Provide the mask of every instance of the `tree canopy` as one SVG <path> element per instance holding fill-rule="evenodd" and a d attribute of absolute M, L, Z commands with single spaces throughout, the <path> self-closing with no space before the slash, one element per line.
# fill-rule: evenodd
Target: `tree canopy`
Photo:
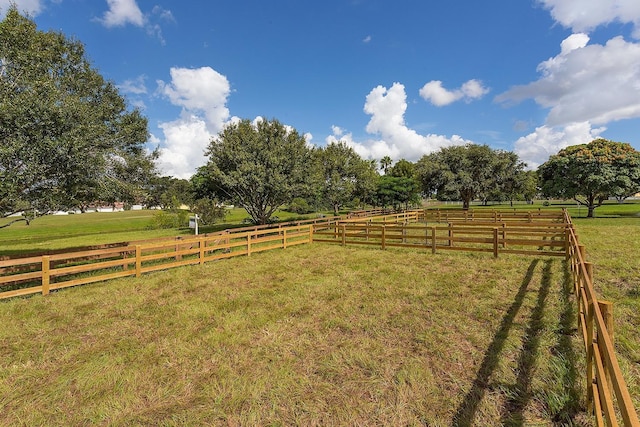
<path fill-rule="evenodd" d="M 595 208 L 599 206 L 610 196 L 625 197 L 640 191 L 640 153 L 629 144 L 598 138 L 589 143 L 567 147 L 539 167 L 538 174 L 543 195 L 550 197 L 559 197 L 565 199 L 573 199 L 588 208 L 588 217 L 593 217 Z"/>
<path fill-rule="evenodd" d="M 321 201 L 331 207 L 337 216 L 340 207 L 352 201 L 357 197 L 367 198 L 374 188 L 377 175 L 374 164 L 361 158 L 353 149 L 342 142 L 335 142 L 314 151 L 316 158 L 316 164 L 319 182 L 318 188 L 321 194 Z"/>
<path fill-rule="evenodd" d="M 245 208 L 255 223 L 262 224 L 267 223 L 277 208 L 297 197 L 305 197 L 310 193 L 312 156 L 311 150 L 307 147 L 305 139 L 294 129 L 288 128 L 276 120 L 258 120 L 255 124 L 245 119 L 227 126 L 210 142 L 206 153 L 209 158 L 208 163 L 199 170 L 197 179 L 191 181 L 197 183 L 199 193 L 209 191 L 222 200 L 229 200 Z"/>
<path fill-rule="evenodd" d="M 444 148 L 437 152 L 422 157 L 416 164 L 416 171 L 425 194 L 435 194 L 439 200 L 462 200 L 464 209 L 468 209 L 472 200 L 479 198 L 487 200 L 491 192 L 510 193 L 516 193 L 514 186 L 520 182 L 516 177 L 523 172 L 525 166 L 514 153 L 500 150 L 494 150 L 486 145 L 467 144 L 463 146 L 456 146 Z"/>
<path fill-rule="evenodd" d="M 146 119 L 136 110 L 129 111 L 125 102 L 114 85 L 103 78 L 87 59 L 82 43 L 65 37 L 63 33 L 38 31 L 34 22 L 20 14 L 13 5 L 0 25 L 0 191 L 0 213 L 4 216 L 24 210 L 33 210 L 41 213 L 61 209 L 81 208 L 92 202 L 134 201 L 142 196 L 140 187 L 155 170 L 154 160 L 157 153 L 147 153 L 144 146 L 148 136 Z"/>

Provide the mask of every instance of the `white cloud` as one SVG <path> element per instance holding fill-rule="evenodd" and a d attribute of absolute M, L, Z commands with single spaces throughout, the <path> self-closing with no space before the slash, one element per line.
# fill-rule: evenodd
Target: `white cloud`
<path fill-rule="evenodd" d="M 14 4 L 20 13 L 24 13 L 25 12 L 32 16 L 37 16 L 44 8 L 43 4 L 43 0 L 0 0 L 0 18 L 4 17 L 8 9 Z"/>
<path fill-rule="evenodd" d="M 171 103 L 183 109 L 180 118 L 174 121 L 162 123 L 158 126 L 163 130 L 165 138 L 161 146 L 160 170 L 166 174 L 184 178 L 193 174 L 197 168 L 207 162 L 204 153 L 211 138 L 220 132 L 226 123 L 239 120 L 234 117 L 229 120 L 229 112 L 226 106 L 227 98 L 230 92 L 230 86 L 227 78 L 209 67 L 196 68 L 198 69 L 174 68 L 170 69 L 171 82 L 158 81 L 158 92 L 169 99 Z"/>
<path fill-rule="evenodd" d="M 610 40 L 604 45 L 589 45 L 585 43 L 585 36 L 574 34 L 563 42 L 562 51 L 559 55 L 541 63 L 537 68 L 542 75 L 540 79 L 528 84 L 514 87 L 495 98 L 499 102 L 519 101 L 531 98 L 543 107 L 550 109 L 545 123 L 549 126 L 563 126 L 571 123 L 588 121 L 596 125 L 600 125 L 617 120 L 640 117 L 640 44 L 627 42 L 621 37 L 616 37 Z"/>
<path fill-rule="evenodd" d="M 204 152 L 212 136 L 207 129 L 207 125 L 203 119 L 197 116 L 184 111 L 180 118 L 174 121 L 162 123 L 158 126 L 163 130 L 164 136 L 164 141 L 161 145 L 159 163 L 159 168 L 165 175 L 174 176 L 178 178 L 187 179 L 194 173 L 196 168 L 202 165 L 207 161 Z"/>
<path fill-rule="evenodd" d="M 218 133 L 229 116 L 229 111 L 226 106 L 227 98 L 230 92 L 230 85 L 226 77 L 208 66 L 195 69 L 183 68 L 171 68 L 170 73 L 172 79 L 171 83 L 167 84 L 159 79 L 158 83 L 160 93 L 168 97 L 173 104 L 190 111 L 204 114 L 209 131 L 213 134 Z"/>
<path fill-rule="evenodd" d="M 367 35 L 362 41 L 364 41 L 362 42 L 366 44 L 370 42 L 371 42 L 372 38 L 372 36 L 371 35 Z"/>
<path fill-rule="evenodd" d="M 420 89 L 419 93 L 422 98 L 436 106 L 445 106 L 461 99 L 464 99 L 467 103 L 475 99 L 479 99 L 489 92 L 489 89 L 483 86 L 481 81 L 473 79 L 466 82 L 458 89 L 450 91 L 446 89 L 442 86 L 442 81 L 434 80 L 427 83 Z"/>
<path fill-rule="evenodd" d="M 536 128 L 534 132 L 524 137 L 519 138 L 516 142 L 514 151 L 528 166 L 531 169 L 535 169 L 541 164 L 547 161 L 550 156 L 555 154 L 562 149 L 569 146 L 588 143 L 599 136 L 606 128 L 602 127 L 593 129 L 589 122 L 571 123 L 563 128 L 555 128 L 544 126 Z"/>
<path fill-rule="evenodd" d="M 145 85 L 146 75 L 141 75 L 133 79 L 129 79 L 118 85 L 118 89 L 125 93 L 130 93 L 136 95 L 141 95 L 147 93 L 146 83 Z"/>
<path fill-rule="evenodd" d="M 107 0 L 109 10 L 104 13 L 103 17 L 100 21 L 104 26 L 109 27 L 123 26 L 129 23 L 142 28 L 145 24 L 146 20 L 142 12 L 138 6 L 135 0 Z"/>
<path fill-rule="evenodd" d="M 150 13 L 143 13 L 135 0 L 107 0 L 109 8 L 104 14 L 103 17 L 96 20 L 108 28 L 124 26 L 130 24 L 144 29 L 149 36 L 156 37 L 164 46 L 165 42 L 160 24 L 153 21 L 175 22 L 175 19 L 171 11 L 158 6 L 154 6 Z"/>
<path fill-rule="evenodd" d="M 553 19 L 576 32 L 584 32 L 592 30 L 601 25 L 605 25 L 615 21 L 623 23 L 630 23 L 634 25 L 634 37 L 640 38 L 640 2 L 634 0 L 539 0 L 550 12 Z"/>
<path fill-rule="evenodd" d="M 333 134 L 326 139 L 327 143 L 341 140 L 345 142 L 364 158 L 378 159 L 387 155 L 396 161 L 402 158 L 412 161 L 418 160 L 422 155 L 431 153 L 447 146 L 471 143 L 457 135 L 449 137 L 431 134 L 422 136 L 405 124 L 404 115 L 407 108 L 406 95 L 404 86 L 399 83 L 395 83 L 388 89 L 382 86 L 377 86 L 368 94 L 363 110 L 372 117 L 366 127 L 366 131 L 370 134 L 379 136 L 381 139 L 372 139 L 362 142 L 354 141 L 351 133 L 344 134 L 344 130 L 336 126 L 332 126 Z"/>

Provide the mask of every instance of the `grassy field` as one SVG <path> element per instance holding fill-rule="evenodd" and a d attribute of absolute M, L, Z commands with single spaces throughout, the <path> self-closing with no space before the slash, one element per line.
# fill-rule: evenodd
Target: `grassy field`
<path fill-rule="evenodd" d="M 120 280 L 70 289 L 50 295 L 1 302 L 0 310 L 0 424 L 5 425 L 207 425 L 550 425 L 556 422 L 581 422 L 580 374 L 582 363 L 572 303 L 564 291 L 566 278 L 563 261 L 463 254 L 444 255 L 398 250 L 380 251 L 315 244 L 149 275 L 140 280 Z"/>
<path fill-rule="evenodd" d="M 346 248 L 315 244 L 143 276 L 69 289 L 48 296 L 0 301 L 0 425 L 433 425 L 588 425 L 588 418 L 583 412 L 583 347 L 576 329 L 573 296 L 568 294 L 564 261 L 507 256 L 494 259 L 484 254 L 436 254 L 394 249 Z M 609 205 L 595 211 L 604 218 L 582 219 L 573 213 L 581 242 L 586 245 L 588 260 L 595 263 L 595 283 L 599 294 L 615 303 L 616 349 L 636 407 L 640 407 L 640 277 L 639 204 Z M 41 218 L 43 230 L 26 229 L 41 246 L 78 245 L 71 234 L 80 231 L 81 241 L 131 235 L 133 227 L 146 234 L 144 212 L 136 212 L 130 220 L 98 213 L 94 224 L 60 227 L 66 217 Z M 29 248 L 29 238 L 14 230 L 13 239 L 2 234 L 12 227 L 0 231 L 0 247 Z M 47 226 L 44 219 L 62 222 Z"/>

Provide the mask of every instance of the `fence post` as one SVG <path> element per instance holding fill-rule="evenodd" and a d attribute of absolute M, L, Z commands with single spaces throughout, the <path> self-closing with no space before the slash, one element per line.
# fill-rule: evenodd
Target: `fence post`
<path fill-rule="evenodd" d="M 434 226 L 431 227 L 432 235 L 432 254 L 435 254 L 436 252 L 436 227 Z"/>
<path fill-rule="evenodd" d="M 498 229 L 499 228 L 495 227 L 493 229 L 493 252 L 494 258 L 497 258 L 498 256 L 498 240 L 499 242 L 498 235 Z"/>
<path fill-rule="evenodd" d="M 250 256 L 251 254 L 251 232 L 247 232 L 247 256 Z"/>
<path fill-rule="evenodd" d="M 315 225 L 316 224 L 309 224 L 309 243 L 313 243 L 313 236 Z"/>
<path fill-rule="evenodd" d="M 140 244 L 135 246 L 136 250 L 136 268 L 135 266 L 136 273 L 136 277 L 140 277 L 141 273 L 141 248 Z"/>
<path fill-rule="evenodd" d="M 199 239 L 199 261 L 200 265 L 203 265 L 205 261 L 205 250 L 206 242 L 204 237 L 203 237 Z"/>
<path fill-rule="evenodd" d="M 48 295 L 50 286 L 50 256 L 42 256 L 42 266 L 41 270 L 42 274 L 41 282 L 42 286 L 42 295 Z"/>
<path fill-rule="evenodd" d="M 598 305 L 605 323 L 606 332 L 608 334 L 612 344 L 614 344 L 614 331 L 613 308 L 613 303 L 609 301 L 598 301 Z M 606 363 L 606 358 L 604 358 L 604 350 L 603 352 L 604 345 L 600 341 L 601 337 L 605 332 L 598 330 L 598 341 L 601 357 L 605 370 L 605 377 L 610 390 L 613 390 L 610 370 L 611 366 Z"/>
<path fill-rule="evenodd" d="M 448 246 L 452 247 L 454 244 L 453 240 L 454 236 L 453 226 L 450 222 L 448 225 L 448 238 L 449 236 L 448 242 Z"/>
<path fill-rule="evenodd" d="M 180 243 L 176 243 L 175 248 L 176 255 L 175 258 L 176 261 L 181 261 L 183 256 L 177 253 L 179 252 L 181 247 Z M 180 242 L 182 238 L 178 237 L 176 239 L 177 242 Z"/>
<path fill-rule="evenodd" d="M 287 247 L 287 230 L 286 228 L 282 230 L 283 232 L 283 249 L 286 249 Z"/>
<path fill-rule="evenodd" d="M 341 234 L 342 246 L 346 246 L 346 226 L 344 223 L 341 228 Z"/>
<path fill-rule="evenodd" d="M 571 230 L 568 226 L 565 229 L 565 260 L 569 260 L 571 256 L 571 241 L 570 243 L 571 237 Z"/>
<path fill-rule="evenodd" d="M 381 239 L 381 246 L 384 251 L 386 248 L 386 225 L 383 224 L 382 226 Z"/>
<path fill-rule="evenodd" d="M 506 224 L 504 221 L 502 224 L 502 247 L 505 248 L 507 247 L 506 238 L 507 234 L 506 229 Z"/>

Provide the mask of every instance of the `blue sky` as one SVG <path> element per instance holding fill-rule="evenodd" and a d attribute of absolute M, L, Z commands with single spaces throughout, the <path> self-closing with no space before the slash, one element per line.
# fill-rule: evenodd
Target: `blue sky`
<path fill-rule="evenodd" d="M 116 83 L 131 105 L 139 107 L 149 120 L 149 147 L 161 147 L 160 171 L 185 179 L 207 160 L 203 150 L 226 123 L 243 118 L 275 118 L 306 135 L 309 143 L 320 146 L 336 140 L 345 141 L 364 157 L 415 160 L 442 147 L 473 142 L 515 152 L 534 169 L 562 148 L 601 137 L 630 143 L 640 150 L 640 2 L 636 0 L 334 0 L 312 1 L 289 0 L 253 1 L 231 0 L 190 1 L 160 0 L 13 0 L 19 10 L 29 12 L 41 30 L 57 30 L 84 43 L 89 58 L 102 75 Z M 0 15 L 10 6 L 11 0 L 0 0 Z"/>

